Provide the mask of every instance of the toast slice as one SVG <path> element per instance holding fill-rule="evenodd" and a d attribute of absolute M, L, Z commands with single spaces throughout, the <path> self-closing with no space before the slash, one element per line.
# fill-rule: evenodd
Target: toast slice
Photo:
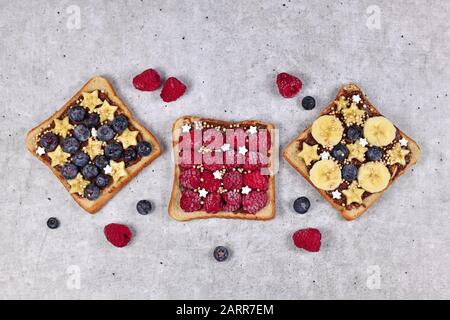
<path fill-rule="evenodd" d="M 319 155 L 320 159 L 315 159 L 312 161 L 322 160 L 328 156 L 333 160 L 338 162 L 341 170 L 345 164 L 352 164 L 358 168 L 358 177 L 354 180 L 356 187 L 362 193 L 359 179 L 360 169 L 363 164 L 369 161 L 367 151 L 359 160 L 354 158 L 343 162 L 332 158 L 332 148 L 323 148 L 312 135 L 312 125 L 306 129 L 286 147 L 283 154 L 285 159 L 336 209 L 340 212 L 345 219 L 350 220 L 354 220 L 360 216 L 377 201 L 378 198 L 390 187 L 394 180 L 408 170 L 419 159 L 420 149 L 416 142 L 395 126 L 395 137 L 393 141 L 387 145 L 381 148 L 383 155 L 381 159 L 374 162 L 380 162 L 388 168 L 390 174 L 390 178 L 383 189 L 377 192 L 369 192 L 365 190 L 358 202 L 347 204 L 347 200 L 342 191 L 349 187 L 351 183 L 342 178 L 342 182 L 334 191 L 321 189 L 312 181 L 310 173 L 314 163 L 307 165 L 303 155 L 299 157 L 299 154 L 304 147 L 304 143 L 313 146 L 317 144 L 319 145 L 318 151 L 322 150 L 328 152 L 328 154 Z M 358 95 L 361 101 L 355 104 L 359 110 L 363 110 L 366 114 L 361 123 L 356 124 L 361 130 L 361 134 L 364 135 L 364 122 L 373 117 L 382 117 L 381 113 L 372 105 L 359 87 L 354 84 L 348 84 L 343 86 L 339 91 L 335 101 L 331 102 L 321 113 L 319 117 L 326 115 L 334 115 L 341 119 L 345 131 L 340 142 L 347 145 L 353 142 L 358 144 L 362 140 L 353 141 L 349 141 L 348 132 L 348 126 L 339 112 L 339 98 L 351 105 L 354 97 L 358 101 Z M 394 146 L 400 148 L 400 155 L 399 162 L 402 162 L 400 158 L 403 157 L 404 163 L 395 163 L 390 153 Z M 343 108 L 350 109 L 348 105 Z M 336 192 L 335 197 L 333 197 L 333 192 Z M 366 147 L 372 147 L 370 143 Z M 352 198 L 356 195 L 352 192 Z M 334 199 L 339 197 L 340 195 L 341 199 Z M 366 137 L 363 138 L 367 142 Z M 360 179 L 364 179 L 362 175 Z"/>
<path fill-rule="evenodd" d="M 161 148 L 157 140 L 152 133 L 136 120 L 125 104 L 118 96 L 110 83 L 104 77 L 96 76 L 89 80 L 86 84 L 53 115 L 37 126 L 29 131 L 26 137 L 26 145 L 29 151 L 47 166 L 56 176 L 78 204 L 89 213 L 96 213 L 120 190 L 134 177 L 160 155 Z M 84 124 L 89 130 L 89 141 L 79 141 L 78 151 L 82 151 L 89 156 L 89 164 L 93 165 L 97 158 L 103 159 L 106 144 L 113 143 L 120 144 L 124 150 L 119 157 L 115 154 L 114 159 L 106 159 L 100 167 L 95 166 L 100 174 L 105 170 L 102 166 L 107 164 L 105 175 L 107 175 L 107 185 L 101 189 L 94 186 L 87 188 L 88 184 L 95 184 L 95 178 L 88 179 L 83 176 L 81 167 L 77 167 L 77 176 L 73 179 L 65 179 L 61 172 L 62 167 L 73 161 L 73 154 L 64 151 L 61 147 L 65 137 L 74 137 L 74 128 Z M 127 128 L 122 131 L 113 130 L 114 137 L 108 141 L 100 141 L 98 134 L 99 127 L 105 124 L 112 128 L 112 120 L 120 115 L 124 116 L 127 120 Z M 80 109 L 84 103 L 85 114 L 82 120 L 74 121 L 69 117 L 69 109 L 76 106 Z M 49 133 L 47 144 L 51 144 L 49 148 L 43 147 L 41 140 L 45 133 Z M 57 137 L 57 148 L 52 142 L 53 136 Z M 124 159 L 124 152 L 129 149 L 127 156 L 125 163 Z M 89 96 L 85 102 L 83 93 Z M 133 160 L 133 149 L 136 156 Z M 92 201 L 85 197 L 86 193 Z M 81 117 L 79 112 L 77 116 Z"/>
<path fill-rule="evenodd" d="M 173 187 L 168 210 L 171 217 L 176 220 L 181 221 L 186 221 L 195 219 L 216 218 L 244 219 L 249 220 L 268 220 L 274 218 L 276 209 L 275 200 L 275 181 L 276 159 L 278 159 L 278 152 L 275 146 L 275 127 L 271 124 L 254 120 L 244 121 L 235 123 L 211 119 L 207 119 L 191 116 L 185 116 L 176 120 L 172 128 L 174 160 L 175 165 Z M 264 168 L 254 168 L 254 170 L 260 170 L 261 174 L 268 175 L 266 195 L 267 199 L 266 204 L 254 213 L 245 212 L 242 203 L 238 209 L 229 207 L 223 203 L 220 209 L 216 212 L 207 212 L 202 202 L 202 208 L 189 212 L 184 211 L 180 203 L 183 192 L 187 189 L 180 185 L 180 175 L 184 169 L 188 169 L 193 167 L 188 163 L 182 167 L 178 164 L 183 162 L 180 155 L 183 151 L 182 140 L 182 136 L 188 134 L 181 129 L 186 125 L 191 127 L 190 134 L 197 130 L 203 133 L 203 138 L 200 136 L 200 145 L 196 145 L 197 148 L 203 148 L 202 138 L 205 139 L 205 131 L 208 127 L 212 130 L 224 131 L 233 128 L 240 128 L 249 136 L 248 128 L 253 127 L 258 128 L 258 133 L 253 133 L 259 136 L 261 128 L 268 135 L 269 143 L 268 150 L 265 150 L 267 156 Z M 223 176 L 228 172 L 233 171 L 241 172 L 243 175 L 251 171 L 243 170 L 242 166 L 234 170 L 226 165 L 228 160 L 224 160 L 224 165 L 219 164 L 217 168 L 207 168 L 201 164 L 204 158 L 202 158 L 196 163 L 192 157 L 194 165 L 194 169 L 204 171 L 221 171 Z M 221 143 L 210 148 L 223 152 L 224 159 L 226 159 L 229 151 L 222 151 L 228 148 L 220 148 L 226 145 Z M 223 200 L 223 194 L 231 190 L 223 189 L 223 182 L 218 192 L 222 194 L 222 202 Z M 241 194 L 242 200 L 248 191 L 243 191 L 241 189 L 232 191 Z M 238 154 L 239 141 L 235 146 L 230 148 Z M 250 147 L 248 151 L 252 150 L 261 151 Z M 250 193 L 260 191 L 253 189 Z M 230 142 L 224 138 L 223 142 Z M 206 200 L 206 197 L 201 199 Z"/>

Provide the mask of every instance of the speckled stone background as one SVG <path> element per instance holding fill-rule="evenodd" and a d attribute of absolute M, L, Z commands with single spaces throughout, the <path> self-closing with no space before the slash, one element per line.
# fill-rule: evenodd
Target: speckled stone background
<path fill-rule="evenodd" d="M 450 298 L 450 232 L 449 206 L 450 76 L 450 1 L 139 1 L 14 1 L 0 0 L 0 146 L 2 150 L 0 160 L 0 298 L 35 298 L 190 299 L 271 298 L 275 299 Z M 417 166 L 398 180 L 371 210 L 355 222 L 346 222 L 282 159 L 277 177 L 278 203 L 276 220 L 265 222 L 214 220 L 179 223 L 168 218 L 167 207 L 172 180 L 170 137 L 171 124 L 179 115 L 194 114 L 231 120 L 255 118 L 274 122 L 280 128 L 280 143 L 282 148 L 311 122 L 334 97 L 340 85 L 351 81 L 358 83 L 384 114 L 419 143 L 423 153 Z M 139 119 L 153 131 L 165 147 L 164 154 L 145 170 L 96 215 L 89 215 L 79 208 L 48 169 L 28 153 L 24 145 L 26 131 L 51 115 L 95 73 L 106 76 Z M 149 67 L 157 68 L 164 76 L 177 76 L 190 86 L 187 94 L 178 101 L 165 105 L 156 93 L 138 92 L 131 84 L 132 76 Z M 323 246 L 320 253 L 313 254 L 295 249 L 289 238 L 295 230 L 311 226 L 320 228 L 323 234 Z M 121 221 L 132 226 L 136 235 L 129 248 L 117 249 L 105 241 L 102 231 L 104 224 Z M 273 77 L 283 70 L 300 76 L 305 85 L 297 99 L 285 100 L 276 93 Z M 312 200 L 311 210 L 303 217 L 292 211 L 293 200 L 303 194 Z M 211 257 L 215 245 L 227 245 L 233 252 L 228 262 L 218 263 Z M 142 198 L 153 200 L 155 211 L 147 216 L 137 215 L 134 206 Z M 312 112 L 300 108 L 300 97 L 314 95 L 318 106 Z M 62 225 L 56 230 L 47 229 L 46 221 L 49 216 L 58 216 Z M 76 24 L 76 11 L 80 12 L 80 29 Z"/>

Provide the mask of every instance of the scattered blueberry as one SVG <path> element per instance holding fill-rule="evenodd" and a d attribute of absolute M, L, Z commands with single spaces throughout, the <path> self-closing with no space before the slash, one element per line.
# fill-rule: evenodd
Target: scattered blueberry
<path fill-rule="evenodd" d="M 94 163 L 99 169 L 103 169 L 104 168 L 109 164 L 109 160 L 103 155 L 99 155 L 94 158 Z"/>
<path fill-rule="evenodd" d="M 383 151 L 380 147 L 372 146 L 374 147 L 369 147 L 367 152 L 366 153 L 368 160 L 373 161 L 377 161 L 381 160 Z"/>
<path fill-rule="evenodd" d="M 86 153 L 80 150 L 79 149 L 72 157 L 72 158 L 71 162 L 77 166 L 80 167 L 84 167 L 89 162 L 90 158 Z"/>
<path fill-rule="evenodd" d="M 137 152 L 139 156 L 146 156 L 150 155 L 151 151 L 152 151 L 152 147 L 150 143 L 145 141 L 140 141 L 137 145 Z"/>
<path fill-rule="evenodd" d="M 113 160 L 117 160 L 118 159 L 122 156 L 123 148 L 121 144 L 116 142 L 113 142 L 106 145 L 105 148 L 104 152 L 106 157 Z"/>
<path fill-rule="evenodd" d="M 115 134 L 115 133 L 112 128 L 108 125 L 103 125 L 97 129 L 97 136 L 99 140 L 106 141 L 112 140 Z"/>
<path fill-rule="evenodd" d="M 355 141 L 361 138 L 363 134 L 362 133 L 362 128 L 357 125 L 351 125 L 347 130 L 346 135 L 351 141 Z"/>
<path fill-rule="evenodd" d="M 84 123 L 87 127 L 91 129 L 92 128 L 97 127 L 100 123 L 100 118 L 98 114 L 96 113 L 89 113 L 84 121 Z"/>
<path fill-rule="evenodd" d="M 60 224 L 58 219 L 54 217 L 52 217 L 47 220 L 47 225 L 50 229 L 54 229 L 58 228 Z"/>
<path fill-rule="evenodd" d="M 114 131 L 118 133 L 122 133 L 128 126 L 128 122 L 127 118 L 123 115 L 118 115 L 120 116 L 115 117 L 112 122 L 112 127 Z"/>
<path fill-rule="evenodd" d="M 65 163 L 61 169 L 61 173 L 64 178 L 68 180 L 74 179 L 77 176 L 78 172 L 78 167 L 75 165 L 71 163 Z"/>
<path fill-rule="evenodd" d="M 85 188 L 84 192 L 84 196 L 89 200 L 95 200 L 99 197 L 100 193 L 100 190 L 98 186 L 93 183 L 91 183 Z"/>
<path fill-rule="evenodd" d="M 62 143 L 62 148 L 64 152 L 68 153 L 73 154 L 79 149 L 80 145 L 79 141 L 74 137 L 68 137 L 64 139 Z"/>
<path fill-rule="evenodd" d="M 314 98 L 310 96 L 307 96 L 302 99 L 302 107 L 306 110 L 311 110 L 315 108 L 315 100 Z"/>
<path fill-rule="evenodd" d="M 46 151 L 54 151 L 58 145 L 59 141 L 58 137 L 53 133 L 51 132 L 46 132 L 45 134 L 41 136 L 39 143 L 40 146 L 46 149 Z"/>
<path fill-rule="evenodd" d="M 82 168 L 82 175 L 83 175 L 85 179 L 90 180 L 96 177 L 99 173 L 99 168 L 96 166 L 92 164 L 88 164 Z"/>
<path fill-rule="evenodd" d="M 74 122 L 78 122 L 83 121 L 86 115 L 86 110 L 82 107 L 77 105 L 72 107 L 71 107 L 68 112 L 69 119 Z"/>
<path fill-rule="evenodd" d="M 310 202 L 308 198 L 303 196 L 298 198 L 294 201 L 293 207 L 296 212 L 300 214 L 304 214 L 309 210 L 310 206 Z"/>
<path fill-rule="evenodd" d="M 340 143 L 333 147 L 331 154 L 336 160 L 342 160 L 346 159 L 349 153 L 349 151 L 347 147 L 343 144 Z"/>
<path fill-rule="evenodd" d="M 228 258 L 229 252 L 227 248 L 223 246 L 219 246 L 214 249 L 214 257 L 217 261 L 221 262 L 226 260 Z"/>
<path fill-rule="evenodd" d="M 354 165 L 350 164 L 347 164 L 343 166 L 342 171 L 342 178 L 348 181 L 352 181 L 356 179 L 357 177 L 358 170 Z"/>
<path fill-rule="evenodd" d="M 105 188 L 110 182 L 110 177 L 107 175 L 103 173 L 101 173 L 96 177 L 95 182 L 95 183 L 98 187 L 102 188 Z"/>
<path fill-rule="evenodd" d="M 137 202 L 136 208 L 139 214 L 144 215 L 146 215 L 150 213 L 152 209 L 152 205 L 150 201 L 146 200 L 141 200 Z"/>
<path fill-rule="evenodd" d="M 134 147 L 130 147 L 126 149 L 123 154 L 124 160 L 125 162 L 129 162 L 134 161 L 137 157 L 136 149 Z"/>
<path fill-rule="evenodd" d="M 75 138 L 81 142 L 87 141 L 88 140 L 90 136 L 90 132 L 89 128 L 85 125 L 84 124 L 80 124 L 75 127 L 73 134 Z"/>

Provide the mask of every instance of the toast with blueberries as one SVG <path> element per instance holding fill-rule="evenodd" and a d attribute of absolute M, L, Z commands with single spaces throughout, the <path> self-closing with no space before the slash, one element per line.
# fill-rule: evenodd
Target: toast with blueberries
<path fill-rule="evenodd" d="M 161 149 L 157 139 L 141 124 L 135 119 L 125 104 L 118 96 L 112 86 L 105 78 L 97 76 L 92 78 L 70 99 L 54 114 L 36 127 L 29 131 L 26 138 L 26 145 L 29 151 L 47 166 L 61 182 L 73 198 L 82 208 L 90 213 L 94 213 L 98 211 L 120 190 L 136 175 L 160 155 Z"/>
<path fill-rule="evenodd" d="M 318 118 L 292 142 L 284 149 L 284 157 L 308 182 L 348 220 L 354 220 L 360 216 L 377 201 L 380 196 L 388 189 L 395 180 L 418 161 L 420 153 L 420 149 L 416 142 L 395 126 L 372 105 L 359 87 L 354 84 L 343 85 L 339 91 L 335 100 L 323 110 Z"/>
<path fill-rule="evenodd" d="M 172 131 L 175 165 L 173 187 L 168 211 L 171 217 L 180 221 L 208 218 L 229 218 L 253 220 L 269 220 L 275 216 L 275 181 L 274 174 L 277 155 L 274 125 L 259 121 L 228 122 L 191 116 L 185 116 L 175 121 Z"/>

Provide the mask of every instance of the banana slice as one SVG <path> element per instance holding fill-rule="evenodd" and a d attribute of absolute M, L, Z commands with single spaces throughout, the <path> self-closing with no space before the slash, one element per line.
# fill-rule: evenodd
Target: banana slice
<path fill-rule="evenodd" d="M 341 141 L 344 130 L 340 120 L 334 116 L 329 115 L 325 115 L 318 118 L 313 122 L 311 130 L 312 135 L 317 142 L 324 146 L 328 147 L 333 146 L 337 144 Z"/>
<path fill-rule="evenodd" d="M 361 187 L 367 191 L 373 193 L 379 192 L 383 190 L 388 186 L 391 176 L 389 171 L 387 167 L 383 163 L 379 162 L 368 162 L 360 166 L 358 173 L 358 182 Z"/>
<path fill-rule="evenodd" d="M 310 178 L 314 185 L 318 188 L 323 190 L 330 191 L 336 189 L 340 185 L 342 181 L 340 168 L 337 163 L 332 160 L 320 160 L 314 164 L 310 171 Z"/>
<path fill-rule="evenodd" d="M 370 118 L 365 122 L 363 130 L 364 136 L 371 145 L 378 146 L 385 146 L 389 144 L 394 140 L 396 133 L 396 129 L 392 123 L 386 118 L 381 116 L 379 116 Z"/>

